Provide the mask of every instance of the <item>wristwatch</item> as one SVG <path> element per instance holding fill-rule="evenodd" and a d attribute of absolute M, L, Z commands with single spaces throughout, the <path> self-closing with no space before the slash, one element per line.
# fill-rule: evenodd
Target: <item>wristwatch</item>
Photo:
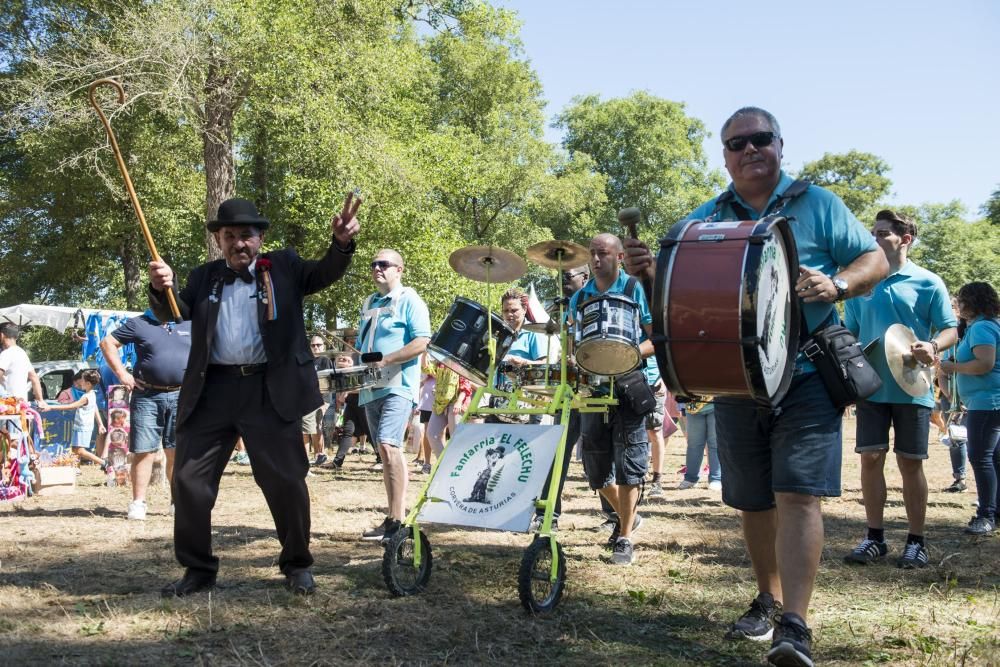
<path fill-rule="evenodd" d="M 847 281 L 842 278 L 836 277 L 832 277 L 832 282 L 836 289 L 837 293 L 835 301 L 841 301 L 845 299 L 847 295 L 849 287 Z"/>

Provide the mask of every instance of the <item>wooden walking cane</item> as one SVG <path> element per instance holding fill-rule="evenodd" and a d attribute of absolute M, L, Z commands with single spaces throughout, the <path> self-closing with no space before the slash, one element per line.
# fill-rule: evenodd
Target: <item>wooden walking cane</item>
<path fill-rule="evenodd" d="M 124 179 L 127 191 L 134 210 L 137 216 L 144 238 L 152 256 L 153 261 L 161 261 L 149 228 L 147 224 L 132 182 L 111 126 L 108 120 L 98 104 L 95 95 L 96 88 L 104 84 L 115 88 L 118 94 L 118 101 L 121 105 L 125 100 L 125 93 L 121 84 L 113 79 L 105 78 L 91 83 L 88 91 L 89 101 L 97 113 L 107 132 L 118 167 Z M 181 321 L 180 312 L 172 289 L 166 289 L 166 294 L 170 309 L 176 321 Z"/>

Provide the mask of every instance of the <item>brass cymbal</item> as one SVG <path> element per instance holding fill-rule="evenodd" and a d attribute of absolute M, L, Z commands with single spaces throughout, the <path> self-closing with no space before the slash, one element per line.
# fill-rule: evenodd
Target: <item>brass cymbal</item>
<path fill-rule="evenodd" d="M 901 389 L 911 396 L 918 397 L 925 396 L 932 386 L 933 367 L 925 365 L 916 360 L 911 352 L 911 346 L 919 340 L 911 329 L 903 324 L 898 323 L 890 326 L 883 337 L 882 346 L 888 367 L 894 379 Z"/>
<path fill-rule="evenodd" d="M 547 322 L 526 322 L 522 325 L 522 329 L 526 331 L 542 334 L 553 335 L 559 332 L 560 328 L 558 323 L 553 319 L 551 319 Z"/>
<path fill-rule="evenodd" d="M 510 251 L 492 246 L 468 246 L 454 251 L 449 258 L 449 263 L 454 270 L 462 276 L 475 281 L 493 283 L 504 283 L 516 280 L 523 276 L 527 270 L 527 265 L 521 257 Z"/>
<path fill-rule="evenodd" d="M 588 249 L 571 241 L 552 240 L 534 244 L 526 249 L 526 257 L 531 261 L 546 268 L 567 270 L 589 262 L 589 253 Z"/>

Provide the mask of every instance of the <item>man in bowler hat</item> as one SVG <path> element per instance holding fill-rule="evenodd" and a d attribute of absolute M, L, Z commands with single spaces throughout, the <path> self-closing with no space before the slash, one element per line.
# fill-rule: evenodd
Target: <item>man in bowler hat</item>
<path fill-rule="evenodd" d="M 354 237 L 361 228 L 355 216 L 362 200 L 349 193 L 341 212 L 331 219 L 331 246 L 320 260 L 303 260 L 291 249 L 259 254 L 270 221 L 260 216 L 252 201 L 230 198 L 219 207 L 218 216 L 207 224 L 222 251 L 223 258 L 193 268 L 183 289 L 177 290 L 171 268 L 163 262 L 149 262 L 150 304 L 160 321 L 172 319 L 164 290 L 173 290 L 183 319 L 191 319 L 191 351 L 179 394 L 176 431 L 177 445 L 173 486 L 176 511 L 174 534 L 176 558 L 187 569 L 183 577 L 160 590 L 164 597 L 183 596 L 214 587 L 220 560 L 211 552 L 211 513 L 218 494 L 220 479 L 238 438 L 242 437 L 252 464 L 255 480 L 265 495 L 281 546 L 279 567 L 291 592 L 308 596 L 315 590 L 310 549 L 310 501 L 305 478 L 310 466 L 301 442 L 300 419 L 304 411 L 316 410 L 323 404 L 305 331 L 302 306 L 304 296 L 320 291 L 345 274 L 355 250 Z"/>

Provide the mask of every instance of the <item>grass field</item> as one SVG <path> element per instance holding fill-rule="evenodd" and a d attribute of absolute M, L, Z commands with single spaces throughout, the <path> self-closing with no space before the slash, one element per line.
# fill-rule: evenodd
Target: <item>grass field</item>
<path fill-rule="evenodd" d="M 721 635 L 755 595 L 736 515 L 705 488 L 675 491 L 684 441 L 674 436 L 667 445 L 665 498 L 640 510 L 647 520 L 635 536 L 637 564 L 627 569 L 606 564 L 597 500 L 587 489 L 579 464 L 571 466 L 559 538 L 568 558 L 567 592 L 552 615 L 531 618 L 519 605 L 516 578 L 527 535 L 430 527 L 434 566 L 429 588 L 417 597 L 391 598 L 381 577 L 381 548 L 357 539 L 362 530 L 381 520 L 385 497 L 380 474 L 368 470 L 373 460 L 352 457 L 341 471 L 320 470 L 310 479 L 317 595 L 304 599 L 286 593 L 275 565 L 278 549 L 270 515 L 247 467 L 229 466 L 214 516 L 216 553 L 223 559 L 217 590 L 180 600 L 160 600 L 158 589 L 181 573 L 172 555 L 172 524 L 164 489 L 152 497 L 147 522 L 125 521 L 128 489 L 108 489 L 97 469 L 86 467 L 74 496 L 32 498 L 16 506 L 0 505 L 0 664 L 324 665 L 329 664 L 582 664 L 760 665 L 767 646 L 725 642 Z M 974 492 L 951 495 L 940 491 L 951 482 L 947 448 L 934 444 L 926 469 L 931 489 L 927 533 L 932 565 L 921 571 L 898 571 L 892 561 L 869 567 L 847 567 L 841 558 L 863 534 L 864 522 L 851 422 L 845 424 L 844 496 L 824 502 L 827 537 L 811 613 L 816 660 L 828 665 L 1000 665 L 1000 537 L 972 538 L 961 533 L 973 510 Z M 898 472 L 890 462 L 886 536 L 897 555 L 906 532 Z M 426 477 L 412 474 L 411 494 Z"/>

